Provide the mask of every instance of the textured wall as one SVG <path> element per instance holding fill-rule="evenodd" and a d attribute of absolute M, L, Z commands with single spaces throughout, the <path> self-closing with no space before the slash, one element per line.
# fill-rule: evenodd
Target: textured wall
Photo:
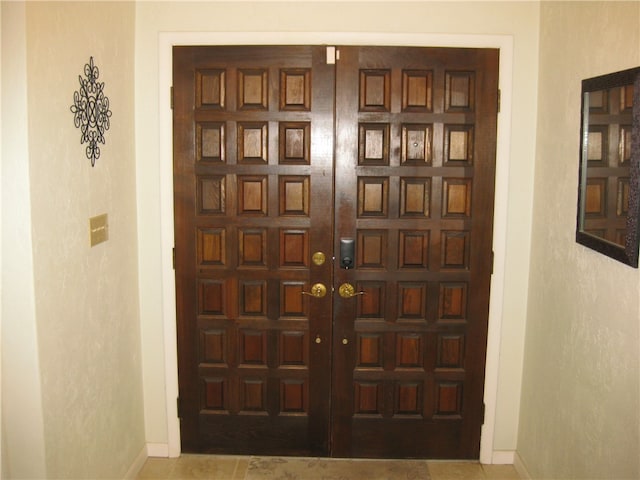
<path fill-rule="evenodd" d="M 27 83 L 24 3 L 2 2 L 0 6 L 2 17 L 1 37 L 2 53 L 2 139 L 0 143 L 2 156 L 0 180 L 2 187 L 2 266 L 1 311 L 2 343 L 0 349 L 2 357 L 2 471 L 1 478 L 43 478 L 45 474 L 44 441 L 41 386 L 36 328 L 34 281 L 32 246 L 27 123 Z"/>
<path fill-rule="evenodd" d="M 135 6 L 131 3 L 104 2 L 88 3 L 26 2 L 28 117 L 36 321 L 40 357 L 47 478 L 121 478 L 145 445 L 142 395 L 138 297 L 134 135 L 133 51 Z M 74 127 L 70 106 L 90 56 L 95 58 L 113 114 L 101 155 L 93 169 L 80 144 L 80 131 Z M 88 234 L 89 218 L 102 213 L 109 214 L 109 241 L 90 249 Z"/>
<path fill-rule="evenodd" d="M 538 124 L 530 287 L 518 452 L 533 478 L 640 478 L 639 365 L 639 271 L 574 243 L 577 198 L 581 79 L 640 65 L 640 2 L 541 2 L 540 62 Z"/>
<path fill-rule="evenodd" d="M 139 2 L 136 11 L 136 106 L 140 260 L 141 322 L 142 328 L 147 440 L 152 443 L 165 444 L 168 440 L 165 397 L 165 354 L 163 347 L 163 295 L 171 296 L 171 292 L 163 291 L 162 277 L 174 275 L 170 268 L 163 270 L 160 260 L 170 258 L 170 251 L 163 251 L 160 241 L 164 222 L 172 220 L 161 217 L 159 201 L 171 204 L 160 189 L 161 178 L 167 166 L 158 163 L 160 139 L 157 131 L 159 106 L 166 109 L 167 93 L 158 91 L 158 78 L 163 74 L 158 63 L 158 35 L 162 32 L 247 32 L 245 37 L 261 44 L 261 32 L 278 32 L 285 42 L 299 32 L 368 32 L 369 40 L 379 34 L 450 34 L 458 41 L 466 35 L 509 35 L 515 40 L 512 79 L 513 93 L 509 175 L 508 212 L 506 240 L 505 290 L 501 303 L 502 319 L 501 358 L 498 367 L 497 412 L 493 445 L 496 450 L 514 451 L 516 446 L 528 274 L 530 219 L 532 204 L 535 126 L 539 7 L 537 2 L 327 2 L 256 2 L 230 1 L 226 2 Z M 335 41 L 330 33 L 322 36 L 321 44 Z"/>

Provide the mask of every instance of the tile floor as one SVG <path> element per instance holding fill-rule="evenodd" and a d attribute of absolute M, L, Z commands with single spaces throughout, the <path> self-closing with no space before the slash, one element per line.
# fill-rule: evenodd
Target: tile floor
<path fill-rule="evenodd" d="M 474 462 L 408 461 L 374 460 L 348 460 L 328 463 L 321 459 L 281 459 L 273 457 L 196 455 L 184 455 L 179 458 L 172 459 L 162 458 L 149 458 L 138 475 L 137 480 L 182 480 L 193 479 L 226 480 L 385 480 L 520 480 L 514 467 L 510 465 L 484 465 Z"/>

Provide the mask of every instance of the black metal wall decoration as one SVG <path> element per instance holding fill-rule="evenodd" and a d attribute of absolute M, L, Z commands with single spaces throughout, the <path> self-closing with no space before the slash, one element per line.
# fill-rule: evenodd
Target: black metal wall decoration
<path fill-rule="evenodd" d="M 74 116 L 75 127 L 81 129 L 81 145 L 87 143 L 86 152 L 87 158 L 91 160 L 91 165 L 95 167 L 95 162 L 100 156 L 99 144 L 105 144 L 105 131 L 109 129 L 112 112 L 109 108 L 109 99 L 104 94 L 104 82 L 98 82 L 99 70 L 94 64 L 93 56 L 88 63 L 84 66 L 85 79 L 79 74 L 80 89 L 74 93 L 74 103 L 70 108 Z"/>

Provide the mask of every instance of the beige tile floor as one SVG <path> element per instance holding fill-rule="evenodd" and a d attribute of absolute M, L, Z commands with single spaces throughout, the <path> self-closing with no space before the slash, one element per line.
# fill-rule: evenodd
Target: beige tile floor
<path fill-rule="evenodd" d="M 521 479 L 512 465 L 482 465 L 476 462 L 408 461 L 407 462 L 378 460 L 373 467 L 378 474 L 372 474 L 370 462 L 358 460 L 339 462 L 339 467 L 332 464 L 330 469 L 311 470 L 300 466 L 303 462 L 316 463 L 318 459 L 302 459 L 295 461 L 282 460 L 276 469 L 272 468 L 274 462 L 279 460 L 268 457 L 198 455 L 184 455 L 179 458 L 172 459 L 160 458 L 149 458 L 138 475 L 137 480 L 181 480 L 196 479 L 219 480 L 324 480 L 400 480 L 517 480 Z M 388 461 L 394 464 L 389 466 Z"/>

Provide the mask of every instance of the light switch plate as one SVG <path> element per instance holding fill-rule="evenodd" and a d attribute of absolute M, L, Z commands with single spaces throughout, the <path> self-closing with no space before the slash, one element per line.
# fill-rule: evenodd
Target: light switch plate
<path fill-rule="evenodd" d="M 91 247 L 108 240 L 108 214 L 103 214 L 89 218 L 90 226 L 90 243 Z"/>

